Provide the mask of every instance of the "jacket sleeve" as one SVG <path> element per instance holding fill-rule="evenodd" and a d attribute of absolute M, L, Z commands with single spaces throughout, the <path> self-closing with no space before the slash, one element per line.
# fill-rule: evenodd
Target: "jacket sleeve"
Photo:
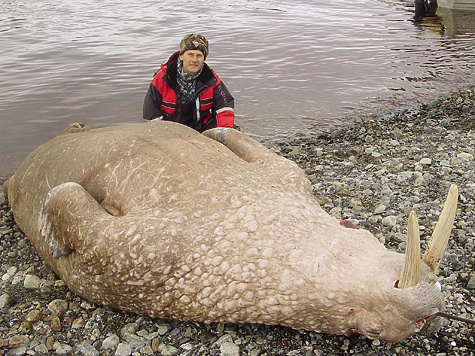
<path fill-rule="evenodd" d="M 163 118 L 163 114 L 159 108 L 161 108 L 162 101 L 162 97 L 155 85 L 151 83 L 147 92 L 144 99 L 143 110 L 143 119 L 146 120 L 156 120 L 154 119 L 160 120 Z"/>
<path fill-rule="evenodd" d="M 216 110 L 216 118 L 218 127 L 228 127 L 232 128 L 234 125 L 235 116 L 234 113 L 234 99 L 225 85 L 222 81 L 214 88 L 214 106 Z"/>

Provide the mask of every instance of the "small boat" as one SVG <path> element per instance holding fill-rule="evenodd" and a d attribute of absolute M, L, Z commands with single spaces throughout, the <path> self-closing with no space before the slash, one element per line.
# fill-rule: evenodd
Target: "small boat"
<path fill-rule="evenodd" d="M 437 3 L 439 7 L 447 8 L 457 10 L 475 10 L 475 0 L 437 0 Z"/>

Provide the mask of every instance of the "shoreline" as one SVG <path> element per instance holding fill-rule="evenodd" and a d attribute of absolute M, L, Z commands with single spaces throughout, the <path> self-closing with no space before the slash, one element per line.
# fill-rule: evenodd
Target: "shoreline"
<path fill-rule="evenodd" d="M 448 96 L 405 110 L 369 120 L 356 119 L 354 125 L 308 138 L 298 138 L 272 143 L 270 149 L 298 163 L 312 183 L 317 200 L 331 215 L 349 220 L 357 227 L 369 230 L 391 250 L 404 251 L 407 217 L 412 209 L 418 213 L 421 232 L 421 248 L 425 248 L 451 183 L 458 184 L 460 197 L 457 216 L 445 258 L 441 265 L 440 278 L 449 314 L 475 319 L 475 229 L 475 93 L 474 89 L 455 92 Z M 2 279 L 0 283 L 0 355 L 56 354 L 103 355 L 286 355 L 352 355 L 361 354 L 384 355 L 475 355 L 475 329 L 468 324 L 451 320 L 439 331 L 429 335 L 419 334 L 396 344 L 354 336 L 348 337 L 293 330 L 285 327 L 247 324 L 225 324 L 205 325 L 201 323 L 159 320 L 113 310 L 90 303 L 72 293 L 38 257 L 29 242 L 15 224 L 6 201 L 2 203 L 0 193 L 0 259 L 2 263 Z M 67 305 L 58 319 L 54 315 L 56 299 Z"/>

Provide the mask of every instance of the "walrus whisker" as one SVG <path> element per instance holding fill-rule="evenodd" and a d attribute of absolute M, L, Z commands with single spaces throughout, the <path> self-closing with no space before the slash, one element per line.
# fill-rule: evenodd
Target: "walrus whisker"
<path fill-rule="evenodd" d="M 466 318 L 456 316 L 452 315 L 442 312 L 438 312 L 434 314 L 434 316 L 438 316 L 459 321 L 468 323 L 474 325 L 475 325 L 475 320 L 473 320 Z"/>

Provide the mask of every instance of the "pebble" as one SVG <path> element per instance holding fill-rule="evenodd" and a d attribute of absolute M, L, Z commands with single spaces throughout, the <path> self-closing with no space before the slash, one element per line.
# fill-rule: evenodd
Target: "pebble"
<path fill-rule="evenodd" d="M 240 347 L 232 342 L 225 342 L 221 344 L 220 348 L 220 352 L 221 356 L 239 356 L 240 352 Z"/>
<path fill-rule="evenodd" d="M 178 351 L 179 350 L 175 347 L 171 345 L 161 345 L 159 348 L 160 354 L 163 356 L 170 356 L 175 355 Z"/>
<path fill-rule="evenodd" d="M 55 315 L 62 316 L 68 309 L 68 303 L 66 300 L 60 299 L 55 299 L 48 304 L 48 309 Z"/>
<path fill-rule="evenodd" d="M 113 335 L 107 337 L 102 343 L 102 348 L 106 350 L 112 350 L 116 349 L 119 344 L 120 340 L 118 336 L 114 334 L 111 334 Z"/>
<path fill-rule="evenodd" d="M 132 354 L 132 350 L 130 346 L 126 343 L 120 343 L 117 347 L 115 354 L 117 356 L 128 356 Z"/>
<path fill-rule="evenodd" d="M 472 275 L 470 279 L 467 284 L 467 288 L 470 289 L 475 289 L 475 275 Z"/>
<path fill-rule="evenodd" d="M 475 275 L 472 269 L 475 264 L 475 159 L 475 94 L 470 90 L 464 90 L 415 108 L 368 120 L 357 121 L 348 128 L 307 138 L 302 136 L 288 141 L 266 143 L 277 153 L 295 161 L 307 173 L 317 197 L 325 209 L 354 223 L 356 227 L 368 229 L 391 250 L 402 252 L 405 248 L 407 217 L 411 210 L 417 211 L 421 233 L 421 248 L 425 248 L 450 185 L 454 183 L 459 186 L 460 196 L 455 225 L 439 277 L 449 313 L 475 319 Z M 396 344 L 369 340 L 357 335 L 348 337 L 295 330 L 283 327 L 246 324 L 209 324 L 155 319 L 114 310 L 87 302 L 70 291 L 38 256 L 15 222 L 7 201 L 0 195 L 0 350 L 0 355 L 127 355 L 252 356 L 291 355 L 305 356 L 324 355 L 436 355 L 475 356 L 474 329 L 466 323 L 449 320 L 440 331 L 430 334 L 419 334 Z"/>
<path fill-rule="evenodd" d="M 26 275 L 24 281 L 24 287 L 30 289 L 38 289 L 41 283 L 41 279 L 39 277 L 32 275 Z"/>
<path fill-rule="evenodd" d="M 0 296 L 0 309 L 2 309 L 5 307 L 7 307 L 15 303 L 15 298 L 10 295 L 6 293 L 5 293 Z"/>

